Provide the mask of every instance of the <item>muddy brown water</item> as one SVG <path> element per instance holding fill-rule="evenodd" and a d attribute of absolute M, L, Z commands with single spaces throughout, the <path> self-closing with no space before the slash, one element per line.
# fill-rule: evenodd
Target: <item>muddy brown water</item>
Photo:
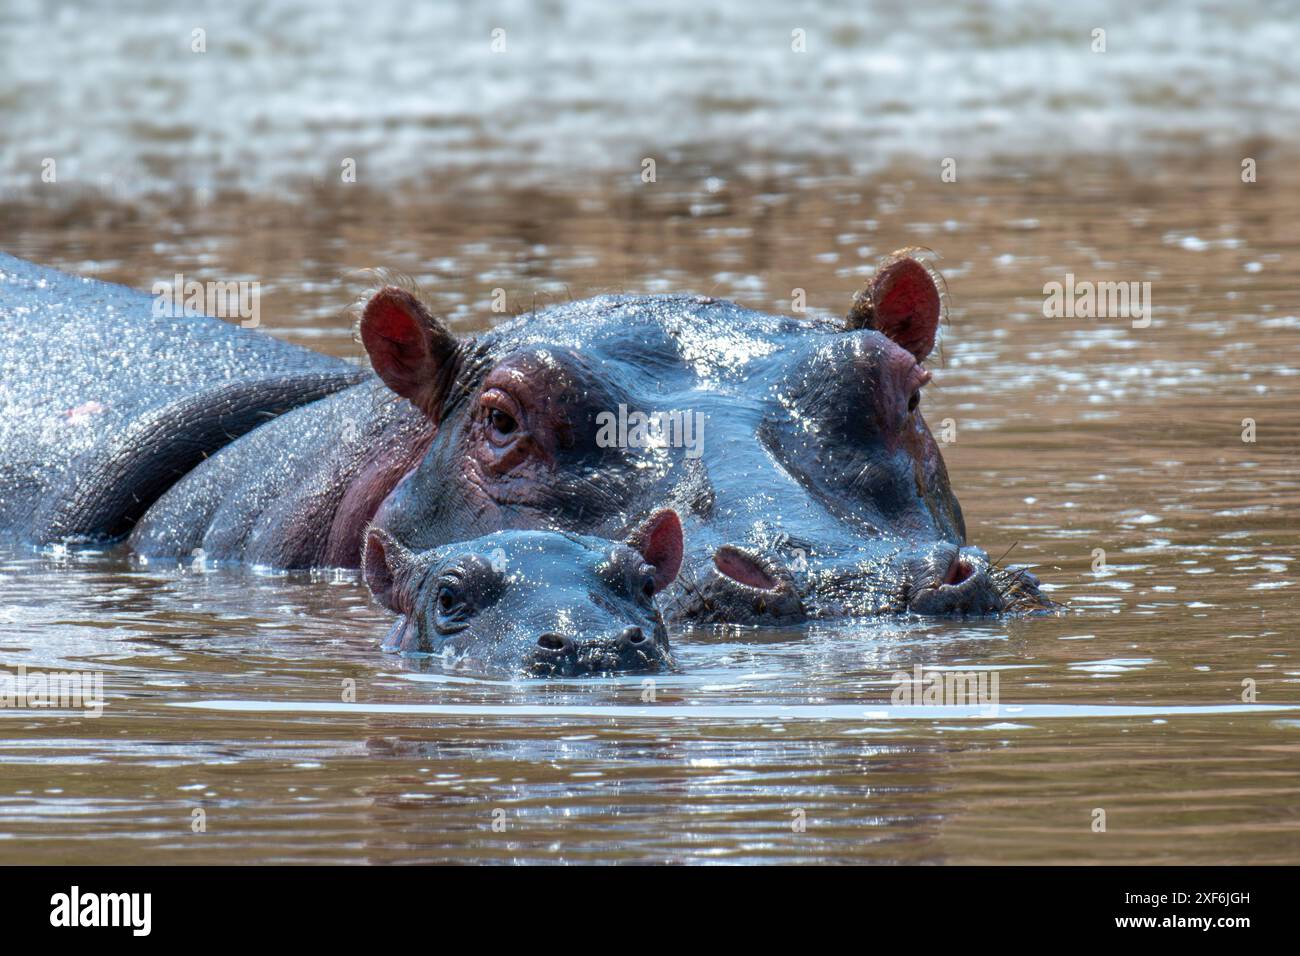
<path fill-rule="evenodd" d="M 942 183 L 934 163 L 899 161 L 869 177 L 835 165 L 681 163 L 647 187 L 633 173 L 485 190 L 457 190 L 444 177 L 401 195 L 317 186 L 301 197 L 124 202 L 93 196 L 53 204 L 11 196 L 4 201 L 0 245 L 18 255 L 143 288 L 173 276 L 261 281 L 261 328 L 307 347 L 359 358 L 346 309 L 377 265 L 409 273 L 462 332 L 494 322 L 493 290 L 504 289 L 509 310 L 605 291 L 698 291 L 785 313 L 801 288 L 809 309 L 840 313 L 881 256 L 900 246 L 928 246 L 948 284 L 948 320 L 923 409 L 933 429 L 950 428 L 945 456 L 975 544 L 1033 566 L 1068 612 L 1026 620 L 845 622 L 785 631 L 727 628 L 675 634 L 682 672 L 655 680 L 491 681 L 380 653 L 386 620 L 351 574 L 273 575 L 227 569 L 142 567 L 118 553 L 8 552 L 0 559 L 0 668 L 102 672 L 103 715 L 0 707 L 0 862 L 414 862 L 418 861 L 1293 862 L 1300 858 L 1299 566 L 1300 164 L 1277 159 L 1260 183 L 1242 184 L 1237 150 L 1177 162 L 1074 159 Z M 1044 317 L 1043 285 L 1084 279 L 1150 282 L 1150 327 L 1122 318 Z M 919 665 L 998 676 L 998 707 L 899 707 L 892 677 Z"/>

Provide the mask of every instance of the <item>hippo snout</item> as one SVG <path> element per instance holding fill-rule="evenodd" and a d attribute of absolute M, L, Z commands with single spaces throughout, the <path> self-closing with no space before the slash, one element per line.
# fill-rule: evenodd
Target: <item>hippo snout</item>
<path fill-rule="evenodd" d="M 682 608 L 678 608 L 678 615 L 699 622 L 725 622 L 755 624 L 786 624 L 803 622 L 807 617 L 798 587 L 790 570 L 776 555 L 762 550 L 727 544 L 716 549 L 712 556 L 711 567 L 700 581 L 687 586 Z"/>
<path fill-rule="evenodd" d="M 884 613 L 907 613 L 933 617 L 979 616 L 1054 609 L 1056 605 L 1041 592 L 1038 580 L 1024 568 L 996 566 L 982 549 L 949 542 L 937 542 L 921 549 L 910 548 L 874 559 L 827 559 L 809 549 L 797 552 L 798 561 L 787 561 L 774 549 L 727 544 L 716 549 L 698 573 L 684 576 L 681 594 L 671 612 L 673 619 L 700 623 L 739 623 L 779 627 L 827 617 L 868 616 Z"/>
<path fill-rule="evenodd" d="M 911 590 L 908 602 L 908 610 L 914 613 L 930 616 L 970 615 L 975 616 L 1001 613 L 1007 607 L 1002 592 L 994 579 L 987 554 L 975 546 L 940 550 L 941 559 L 936 566 L 933 558 L 925 563 L 931 568 Z"/>
<path fill-rule="evenodd" d="M 936 549 L 919 562 L 913 564 L 914 572 L 919 566 L 921 573 L 913 575 L 907 593 L 907 611 L 929 616 L 975 616 L 1017 612 L 1054 611 L 1060 607 L 1043 593 L 1038 578 L 1022 566 L 998 566 L 990 561 L 987 554 L 980 548 L 947 546 Z"/>
<path fill-rule="evenodd" d="M 575 676 L 581 674 L 623 672 L 655 672 L 673 667 L 673 661 L 666 641 L 638 626 L 632 624 L 615 636 L 581 640 L 552 630 L 539 635 L 525 662 L 525 670 L 533 676 Z"/>

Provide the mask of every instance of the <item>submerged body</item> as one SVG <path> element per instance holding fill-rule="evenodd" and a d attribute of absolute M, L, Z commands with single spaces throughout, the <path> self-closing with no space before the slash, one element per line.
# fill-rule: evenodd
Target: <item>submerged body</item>
<path fill-rule="evenodd" d="M 358 566 L 366 527 L 373 526 L 417 553 L 505 530 L 544 530 L 621 540 L 658 509 L 673 507 L 682 517 L 689 543 L 679 581 L 663 595 L 668 615 L 680 620 L 783 623 L 812 617 L 896 612 L 985 613 L 1046 605 L 1029 575 L 992 569 L 982 551 L 967 546 L 961 512 L 918 404 L 939 319 L 939 295 L 926 269 L 908 258 L 888 262 L 843 321 L 773 316 L 709 298 L 686 296 L 604 296 L 521 316 L 468 341 L 454 338 L 407 290 L 383 288 L 367 304 L 359 328 L 378 379 L 351 366 L 209 318 L 158 321 L 149 296 L 0 258 L 0 359 L 11 387 L 1 403 L 9 431 L 0 433 L 0 530 L 32 542 L 120 537 L 144 556 L 243 561 L 279 567 Z M 695 427 L 688 441 L 609 424 L 635 415 L 673 415 Z M 45 438 L 12 423 L 32 418 L 64 428 Z M 75 427 L 85 440 L 69 446 L 64 432 Z M 83 362 L 87 341 L 104 353 Z M 85 407 L 115 408 L 111 417 Z"/>

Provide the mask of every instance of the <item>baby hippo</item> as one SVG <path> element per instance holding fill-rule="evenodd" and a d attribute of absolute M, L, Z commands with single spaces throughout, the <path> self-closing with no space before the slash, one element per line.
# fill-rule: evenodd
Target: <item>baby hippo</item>
<path fill-rule="evenodd" d="M 377 601 L 402 616 L 384 641 L 384 650 L 440 655 L 449 663 L 475 670 L 554 676 L 659 670 L 675 666 L 655 595 L 672 583 L 680 569 L 683 551 L 682 527 L 676 511 L 665 509 L 652 514 L 625 542 L 547 531 L 507 530 L 417 553 L 409 550 L 377 526 L 368 529 L 363 559 L 364 578 Z"/>

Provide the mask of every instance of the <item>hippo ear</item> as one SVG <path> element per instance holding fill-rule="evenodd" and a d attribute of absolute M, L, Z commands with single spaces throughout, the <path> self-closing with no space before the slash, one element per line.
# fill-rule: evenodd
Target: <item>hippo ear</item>
<path fill-rule="evenodd" d="M 872 329 L 882 333 L 910 352 L 919 362 L 924 360 L 933 348 L 941 313 L 940 294 L 928 269 L 915 259 L 904 256 L 893 260 L 880 269 L 867 288 L 857 295 L 845 321 L 847 329 Z"/>
<path fill-rule="evenodd" d="M 416 561 L 415 555 L 401 544 L 388 532 L 373 526 L 367 531 L 362 562 L 364 577 L 367 585 L 376 599 L 387 608 L 399 614 L 409 614 L 412 606 L 410 587 Z"/>
<path fill-rule="evenodd" d="M 411 401 L 435 422 L 439 420 L 443 402 L 459 365 L 459 345 L 455 338 L 410 291 L 389 285 L 376 293 L 365 306 L 360 323 L 360 335 L 375 371 L 390 389 Z"/>
<path fill-rule="evenodd" d="M 654 569 L 653 577 L 656 592 L 661 591 L 675 580 L 680 569 L 683 555 L 683 534 L 680 519 L 673 509 L 661 509 L 653 514 L 629 536 L 627 544 L 640 553 Z"/>

